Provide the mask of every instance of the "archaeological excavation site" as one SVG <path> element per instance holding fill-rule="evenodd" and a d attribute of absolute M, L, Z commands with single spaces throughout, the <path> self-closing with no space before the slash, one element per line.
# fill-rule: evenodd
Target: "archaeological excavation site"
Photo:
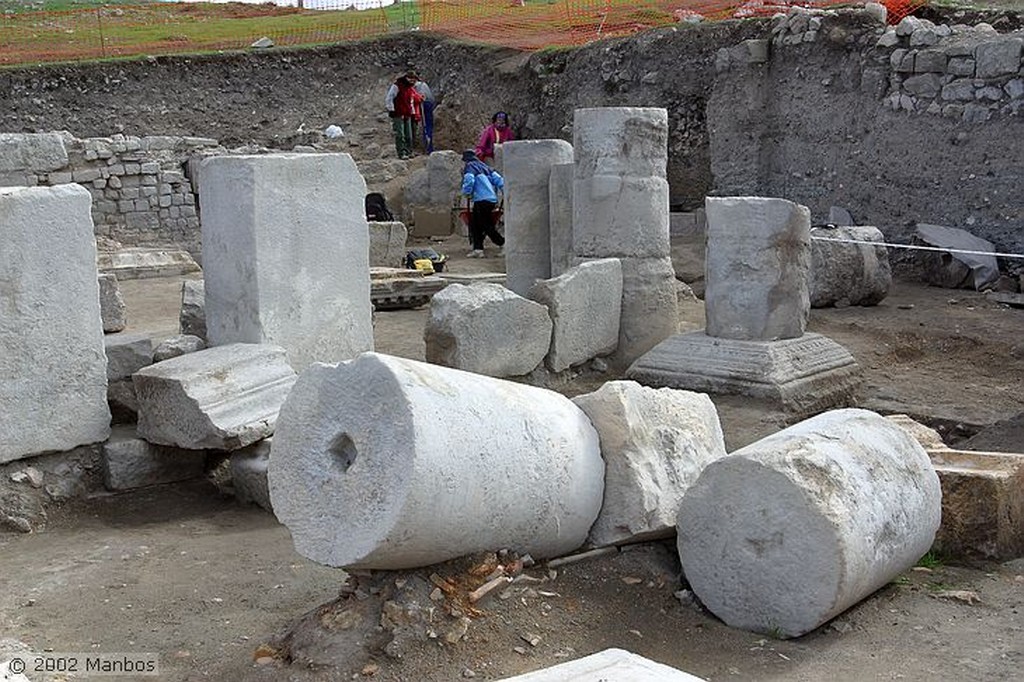
<path fill-rule="evenodd" d="M 276 46 L 266 37 L 249 49 L 0 67 L 0 680 L 60 681 L 110 675 L 142 680 L 628 681 L 1021 679 L 1024 649 L 1024 5 L 1011 0 L 979 8 L 945 4 L 737 2 L 713 16 L 673 2 L 670 24 L 562 46 L 513 47 L 421 30 L 311 47 Z M 531 0 L 500 11 L 541 10 Z"/>

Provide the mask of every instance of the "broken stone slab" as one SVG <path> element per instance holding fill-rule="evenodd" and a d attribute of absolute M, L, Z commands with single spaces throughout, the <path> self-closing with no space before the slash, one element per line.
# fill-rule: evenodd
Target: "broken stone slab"
<path fill-rule="evenodd" d="M 233 451 L 272 435 L 279 410 L 295 380 L 295 371 L 289 366 L 283 348 L 259 344 L 227 344 L 170 359 L 143 369 L 134 374 L 133 379 L 139 405 L 138 436 L 153 443 L 191 449 L 215 449 Z"/>
<path fill-rule="evenodd" d="M 634 362 L 625 376 L 647 386 L 676 388 L 708 393 L 744 395 L 765 400 L 795 414 L 810 414 L 834 407 L 843 407 L 854 403 L 856 390 L 862 379 L 860 369 L 852 355 L 841 345 L 824 336 L 808 333 L 799 338 L 770 342 L 733 340 L 712 337 L 701 331 L 671 337 Z"/>
<path fill-rule="evenodd" d="M 399 267 L 405 256 L 408 231 L 403 223 L 395 221 L 383 222 L 369 221 L 369 267 Z"/>
<path fill-rule="evenodd" d="M 206 348 L 205 342 L 202 338 L 192 335 L 183 334 L 172 337 L 161 342 L 153 351 L 153 362 L 159 362 L 190 353 L 196 352 Z"/>
<path fill-rule="evenodd" d="M 716 408 L 707 395 L 668 388 L 654 389 L 629 381 L 613 381 L 604 384 L 598 391 L 573 398 L 573 402 L 585 412 L 597 430 L 606 467 L 604 500 L 601 511 L 590 533 L 590 543 L 599 546 L 671 536 L 675 531 L 676 517 L 682 497 L 708 463 L 726 456 L 724 437 Z"/>
<path fill-rule="evenodd" d="M 100 305 L 102 324 L 104 333 L 110 333 L 122 331 L 127 326 L 126 307 L 115 276 L 111 274 L 99 274 Z"/>
<path fill-rule="evenodd" d="M 622 293 L 622 269 L 619 260 L 613 258 L 585 262 L 552 279 L 537 281 L 529 291 L 529 298 L 545 306 L 552 321 L 550 348 L 545 358 L 546 365 L 552 372 L 560 372 L 572 366 L 581 364 L 595 357 L 608 354 L 614 351 L 618 343 Z"/>
<path fill-rule="evenodd" d="M 272 438 L 269 438 L 232 453 L 230 460 L 230 467 L 232 484 L 236 497 L 243 502 L 253 503 L 268 511 L 273 511 L 270 499 L 268 483 L 268 470 L 270 454 L 272 449 Z"/>
<path fill-rule="evenodd" d="M 809 288 L 810 305 L 814 308 L 855 305 L 869 306 L 877 304 L 887 296 L 892 283 L 892 276 L 887 247 L 867 244 L 857 244 L 823 240 L 851 240 L 884 243 L 884 234 L 875 226 L 841 226 L 832 228 L 818 227 L 811 229 L 811 240 L 812 262 L 809 274 L 810 279 Z"/>
<path fill-rule="evenodd" d="M 154 363 L 154 353 L 152 341 L 149 337 L 143 334 L 119 334 L 110 336 L 104 337 L 104 345 L 107 362 L 106 374 L 109 381 L 127 378 L 133 375 L 138 370 Z"/>
<path fill-rule="evenodd" d="M 129 377 L 108 381 L 107 396 L 108 405 L 111 415 L 111 424 L 133 424 L 137 421 L 138 409 L 138 402 L 133 382 L 130 376 Z"/>
<path fill-rule="evenodd" d="M 293 367 L 299 371 L 315 361 L 332 362 L 347 359 L 373 347 L 369 275 L 369 240 L 365 209 L 366 183 L 348 154 L 287 154 L 209 157 L 202 163 L 199 177 L 206 307 L 207 341 L 212 347 L 233 342 L 274 344 L 285 348 Z"/>
<path fill-rule="evenodd" d="M 848 210 L 842 207 L 836 206 L 831 206 L 829 211 L 828 220 L 829 224 L 839 227 L 844 227 L 855 226 L 856 223 Z"/>
<path fill-rule="evenodd" d="M 999 272 L 993 244 L 964 230 L 938 225 L 917 223 L 914 238 L 933 247 L 953 249 L 947 253 L 923 252 L 917 255 L 924 267 L 926 280 L 933 285 L 949 288 L 972 288 L 982 290 L 999 279 Z M 989 253 L 964 253 L 964 251 L 983 252 Z"/>
<path fill-rule="evenodd" d="M 185 480 L 202 476 L 204 472 L 207 454 L 205 450 L 189 450 L 152 444 L 120 429 L 103 446 L 102 464 L 104 484 L 107 489 L 113 491 L 129 490 L 154 485 Z"/>
<path fill-rule="evenodd" d="M 622 649 L 612 648 L 591 655 L 536 671 L 509 678 L 504 678 L 504 682 L 592 682 L 596 680 L 603 682 L 705 682 L 703 679 Z"/>
<path fill-rule="evenodd" d="M 324 565 L 376 569 L 399 569 L 423 566 L 500 546 L 540 559 L 561 555 L 581 546 L 601 506 L 604 473 L 597 433 L 584 413 L 564 396 L 547 390 L 391 356 L 369 353 L 339 365 L 315 364 L 302 373 L 282 409 L 270 456 L 269 485 L 274 514 L 289 528 L 298 553 Z"/>
<path fill-rule="evenodd" d="M 824 413 L 754 443 L 708 465 L 683 498 L 678 515 L 678 548 L 686 579 L 705 606 L 728 625 L 778 637 L 798 637 L 839 614 L 910 568 L 931 546 L 940 522 L 941 488 L 925 449 L 904 430 L 878 414 L 864 410 L 847 409 Z"/>
<path fill-rule="evenodd" d="M 549 221 L 551 264 L 551 276 L 556 277 L 573 266 L 573 186 L 574 164 L 568 163 L 551 166 L 548 189 L 549 203 Z"/>
<path fill-rule="evenodd" d="M 804 332 L 809 314 L 808 272 L 811 266 L 810 211 L 805 207 L 783 199 L 760 197 L 708 197 L 706 201 L 707 223 L 706 283 L 705 300 L 708 336 L 749 341 L 768 341 L 799 338 Z"/>
<path fill-rule="evenodd" d="M 945 556 L 1004 560 L 1024 556 L 1024 454 L 953 449 L 947 446 L 936 431 L 902 414 L 886 417 L 906 430 L 926 449 L 938 476 L 942 489 L 942 521 L 933 547 Z"/>
<path fill-rule="evenodd" d="M 431 299 L 430 314 L 424 333 L 426 360 L 431 363 L 495 377 L 520 376 L 528 374 L 540 364 L 549 351 L 553 324 L 546 307 L 522 297 L 498 284 L 485 284 L 468 285 L 450 284 Z"/>
<path fill-rule="evenodd" d="M 370 269 L 371 279 L 370 297 L 375 310 L 393 310 L 415 308 L 429 303 L 433 295 L 447 286 L 447 281 L 435 275 L 429 275 L 422 271 L 399 268 L 390 268 L 374 267 Z"/>
<path fill-rule="evenodd" d="M 200 271 L 200 267 L 188 252 L 181 249 L 133 247 L 97 253 L 96 260 L 97 267 L 101 272 L 115 275 L 119 281 L 193 274 Z"/>
<path fill-rule="evenodd" d="M 613 364 L 620 367 L 628 365 L 665 339 L 678 332 L 678 289 L 671 257 L 667 255 L 663 258 L 620 258 L 623 282 L 618 344 L 615 352 L 610 358 Z"/>
<path fill-rule="evenodd" d="M 186 280 L 182 282 L 181 305 L 179 316 L 179 332 L 183 335 L 197 336 L 205 341 L 206 337 L 205 300 L 205 291 L 204 280 Z"/>
<path fill-rule="evenodd" d="M 555 139 L 513 141 L 503 145 L 503 176 L 506 182 L 505 213 L 505 258 L 508 288 L 521 296 L 526 296 L 530 288 L 536 281 L 551 278 L 551 244 L 549 187 L 552 167 L 573 163 L 573 148 L 567 141 Z"/>
<path fill-rule="evenodd" d="M 78 184 L 54 187 L 0 188 L 0 239 L 4 255 L 0 260 L 0 398 L 0 463 L 44 452 L 69 450 L 78 446 L 105 440 L 109 433 L 110 415 L 106 400 L 107 384 L 95 242 L 91 212 L 91 194 Z"/>
<path fill-rule="evenodd" d="M 505 273 L 456 273 L 445 271 L 437 274 L 437 276 L 450 283 L 468 284 L 487 283 L 496 284 L 504 286 L 506 279 Z"/>

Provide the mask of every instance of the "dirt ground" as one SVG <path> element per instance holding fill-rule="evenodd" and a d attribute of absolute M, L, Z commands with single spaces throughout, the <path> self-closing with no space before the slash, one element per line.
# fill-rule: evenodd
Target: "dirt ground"
<path fill-rule="evenodd" d="M 617 554 L 560 567 L 553 576 L 542 566 L 524 571 L 539 581 L 516 584 L 503 597 L 482 601 L 484 615 L 472 622 L 463 640 L 449 645 L 441 638 L 414 643 L 400 661 L 378 653 L 368 659 L 332 657 L 325 636 L 320 655 L 335 667 L 310 671 L 298 664 L 254 662 L 260 649 L 314 608 L 337 597 L 346 574 L 308 562 L 293 550 L 288 533 L 270 514 L 220 494 L 207 480 L 101 496 L 52 514 L 48 529 L 29 535 L 0 535 L 0 638 L 17 638 L 34 649 L 68 652 L 154 652 L 160 654 L 161 680 L 337 680 L 364 676 L 384 680 L 493 679 L 537 669 L 615 645 L 712 680 L 1019 679 L 1024 660 L 1024 562 L 964 565 L 948 560 L 915 569 L 827 625 L 797 640 L 779 641 L 729 628 L 688 599 L 673 596 L 682 587 L 672 542 L 637 545 Z M 809 327 L 847 346 L 865 370 L 860 405 L 885 412 L 905 411 L 941 428 L 952 443 L 1024 410 L 1024 311 L 995 304 L 981 294 L 899 282 L 879 307 L 813 310 Z M 159 339 L 176 333 L 180 278 L 122 282 L 132 331 L 144 331 Z M 753 401 L 717 399 L 730 450 L 779 429 L 786 417 Z M 426 309 L 376 313 L 375 338 L 378 351 L 422 359 Z M 448 269 L 457 272 L 501 270 L 501 259 L 465 260 L 462 240 L 453 238 L 436 246 L 453 256 Z M 683 330 L 700 328 L 704 319 L 701 301 L 684 300 L 680 320 Z M 580 374 L 561 389 L 568 394 L 590 390 L 611 375 Z M 1022 451 L 1022 443 L 1005 442 L 1005 450 Z"/>

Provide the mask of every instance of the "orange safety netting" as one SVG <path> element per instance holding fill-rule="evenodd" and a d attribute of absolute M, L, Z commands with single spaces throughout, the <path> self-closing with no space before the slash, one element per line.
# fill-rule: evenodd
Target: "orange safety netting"
<path fill-rule="evenodd" d="M 285 7 L 269 4 L 156 2 L 151 4 L 104 6 L 61 12 L 25 12 L 0 15 L 0 65 L 166 54 L 193 54 L 211 51 L 245 49 L 262 37 L 269 37 L 275 45 L 314 45 L 364 39 L 398 31 L 421 29 L 465 40 L 529 50 L 578 45 L 690 20 L 715 20 L 768 16 L 795 6 L 820 8 L 849 3 L 838 0 L 806 0 L 792 3 L 782 0 L 410 0 L 387 6 L 357 10 L 352 3 L 376 4 L 371 0 L 289 0 L 304 7 Z M 924 4 L 925 0 L 883 0 L 888 8 L 890 23 L 894 23 Z"/>

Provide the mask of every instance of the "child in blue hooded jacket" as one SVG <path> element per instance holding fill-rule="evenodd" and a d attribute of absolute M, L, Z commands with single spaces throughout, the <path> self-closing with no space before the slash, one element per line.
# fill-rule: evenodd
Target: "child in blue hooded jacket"
<path fill-rule="evenodd" d="M 461 193 L 472 201 L 469 225 L 470 238 L 472 243 L 472 250 L 466 257 L 473 258 L 484 258 L 484 237 L 489 237 L 498 247 L 503 247 L 505 240 L 495 227 L 493 214 L 498 204 L 498 191 L 504 199 L 504 180 L 499 173 L 482 162 L 477 156 L 474 150 L 465 150 L 462 157 L 465 163 Z"/>

